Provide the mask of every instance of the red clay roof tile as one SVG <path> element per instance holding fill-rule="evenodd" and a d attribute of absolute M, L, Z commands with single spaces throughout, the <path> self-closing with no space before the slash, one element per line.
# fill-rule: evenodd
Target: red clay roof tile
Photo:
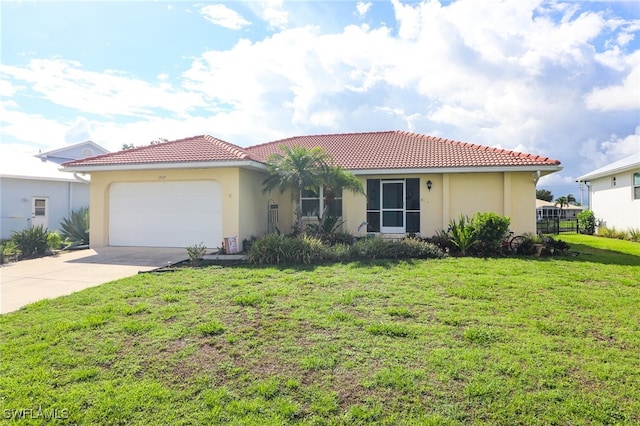
<path fill-rule="evenodd" d="M 389 169 L 473 167 L 498 166 L 549 165 L 560 165 L 559 161 L 544 157 L 502 149 L 467 143 L 402 131 L 316 135 L 294 137 L 247 148 L 248 153 L 257 161 L 264 161 L 272 154 L 280 152 L 280 145 L 292 146 L 298 145 L 310 148 L 317 146 L 321 147 L 331 155 L 336 163 L 349 170 L 376 169 Z"/>
<path fill-rule="evenodd" d="M 70 162 L 63 164 L 67 166 L 81 166 L 88 165 L 92 166 L 111 165 L 166 163 L 206 162 L 243 160 L 248 159 L 248 155 L 244 148 L 229 143 L 207 135 L 201 135 L 188 138 L 145 146 Z"/>
<path fill-rule="evenodd" d="M 280 153 L 281 145 L 292 146 L 298 145 L 310 148 L 318 146 L 322 148 L 333 157 L 335 163 L 349 170 L 385 169 L 441 168 L 542 165 L 548 166 L 560 165 L 559 161 L 545 157 L 440 138 L 402 131 L 387 131 L 385 132 L 353 133 L 298 136 L 245 148 L 240 147 L 207 135 L 194 137 L 127 150 L 66 163 L 65 166 L 101 166 L 114 165 L 123 166 L 137 164 L 204 162 L 250 160 L 264 163 L 270 155 Z"/>

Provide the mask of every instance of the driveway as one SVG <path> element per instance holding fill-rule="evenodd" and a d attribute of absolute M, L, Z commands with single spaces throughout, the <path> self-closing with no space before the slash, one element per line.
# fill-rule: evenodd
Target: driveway
<path fill-rule="evenodd" d="M 27 304 L 40 300 L 65 295 L 110 281 L 134 275 L 141 271 L 147 271 L 178 262 L 189 258 L 185 248 L 110 247 L 81 250 L 48 257 L 6 264 L 0 267 L 0 314 L 15 311 Z"/>

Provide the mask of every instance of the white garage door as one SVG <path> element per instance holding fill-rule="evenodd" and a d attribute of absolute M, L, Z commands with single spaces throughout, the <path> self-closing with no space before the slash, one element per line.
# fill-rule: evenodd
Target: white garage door
<path fill-rule="evenodd" d="M 109 221 L 109 246 L 184 247 L 204 243 L 208 248 L 218 247 L 222 239 L 222 198 L 219 183 L 211 181 L 185 181 L 181 182 L 160 182 L 114 183 L 110 188 Z"/>

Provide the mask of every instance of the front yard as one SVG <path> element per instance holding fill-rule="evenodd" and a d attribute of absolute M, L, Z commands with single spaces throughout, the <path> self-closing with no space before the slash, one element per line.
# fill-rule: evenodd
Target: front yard
<path fill-rule="evenodd" d="M 558 258 L 448 258 L 440 260 L 378 261 L 303 267 L 217 266 L 166 273 L 142 274 L 53 300 L 38 302 L 17 312 L 0 316 L 0 407 L 5 421 L 21 420 L 22 424 L 137 424 L 141 425 L 246 424 L 527 424 L 638 424 L 640 413 L 640 244 L 592 237 L 562 235 L 576 254 Z"/>

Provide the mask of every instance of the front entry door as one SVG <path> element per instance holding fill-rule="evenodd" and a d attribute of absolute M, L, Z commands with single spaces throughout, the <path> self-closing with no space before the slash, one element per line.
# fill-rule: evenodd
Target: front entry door
<path fill-rule="evenodd" d="M 32 227 L 41 226 L 46 229 L 48 229 L 48 197 L 32 197 L 32 216 L 31 225 Z"/>
<path fill-rule="evenodd" d="M 405 180 L 383 181 L 380 182 L 382 187 L 381 194 L 382 216 L 381 233 L 405 233 Z"/>

